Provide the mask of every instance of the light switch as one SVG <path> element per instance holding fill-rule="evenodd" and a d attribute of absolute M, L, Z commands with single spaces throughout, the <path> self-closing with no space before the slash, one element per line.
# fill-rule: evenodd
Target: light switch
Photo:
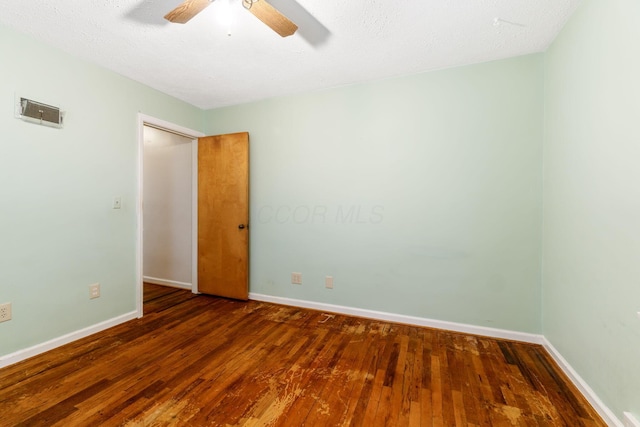
<path fill-rule="evenodd" d="M 113 209 L 121 209 L 121 203 L 122 205 L 121 198 L 122 197 L 115 197 L 113 200 Z"/>

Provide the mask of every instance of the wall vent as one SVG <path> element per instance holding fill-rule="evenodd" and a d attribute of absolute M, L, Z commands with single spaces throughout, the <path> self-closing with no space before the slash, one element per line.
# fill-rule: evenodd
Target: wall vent
<path fill-rule="evenodd" d="M 57 107 L 38 102 L 25 98 L 19 98 L 19 102 L 17 104 L 17 117 L 21 119 L 29 122 L 53 127 L 58 128 L 62 128 L 64 124 L 64 113 Z"/>

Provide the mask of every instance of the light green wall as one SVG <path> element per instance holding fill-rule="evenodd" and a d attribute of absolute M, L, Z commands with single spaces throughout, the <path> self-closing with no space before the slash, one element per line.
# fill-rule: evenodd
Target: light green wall
<path fill-rule="evenodd" d="M 640 321 L 636 314 L 640 309 L 640 129 L 638 125 L 640 117 L 640 3 L 635 0 L 585 0 L 546 55 L 546 76 L 544 170 L 544 264 L 543 312 L 544 334 L 620 419 L 624 410 L 640 414 Z"/>
<path fill-rule="evenodd" d="M 135 264 L 137 165 L 137 111 L 196 129 L 201 129 L 202 111 L 135 82 L 80 60 L 0 25 L 0 303 L 12 302 L 13 320 L 0 324 L 0 356 L 10 353 L 135 310 Z M 14 118 L 14 94 L 61 106 L 67 113 L 66 128 L 55 129 L 27 123 Z M 102 298 L 89 301 L 87 285 L 100 281 L 102 288 Z M 123 210 L 111 210 L 113 196 L 122 196 Z"/>
<path fill-rule="evenodd" d="M 138 111 L 211 134 L 241 131 L 251 132 L 251 292 L 535 333 L 543 333 L 619 417 L 624 409 L 640 414 L 640 340 L 640 298 L 638 253 L 640 242 L 639 132 L 640 88 L 639 2 L 633 0 L 585 1 L 547 54 L 535 55 L 209 111 L 205 112 L 0 26 L 0 297 L 0 302 L 13 302 L 13 320 L 0 325 L 0 356 L 94 324 L 135 309 L 135 208 Z M 68 112 L 66 128 L 58 131 L 13 119 L 14 94 L 62 106 Z M 101 282 L 102 298 L 89 301 L 87 284 Z M 303 286 L 290 285 L 292 271 L 303 272 Z M 323 289 L 324 275 L 334 275 L 335 290 Z M 113 196 L 123 197 L 123 210 L 111 210 Z"/>
<path fill-rule="evenodd" d="M 210 134 L 250 131 L 251 144 L 251 292 L 533 333 L 540 333 L 541 158 L 543 119 L 543 55 L 530 56 L 435 72 L 209 111 L 205 131 Z M 303 273 L 303 286 L 291 285 L 290 272 Z M 334 276 L 335 289 L 324 289 L 324 276 Z"/>

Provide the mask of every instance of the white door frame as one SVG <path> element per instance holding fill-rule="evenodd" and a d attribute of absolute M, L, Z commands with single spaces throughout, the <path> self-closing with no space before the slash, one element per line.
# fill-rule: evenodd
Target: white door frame
<path fill-rule="evenodd" d="M 192 293 L 198 293 L 197 266 L 197 237 L 198 233 L 197 222 L 197 196 L 198 190 L 197 186 L 198 156 L 198 138 L 205 136 L 203 133 L 160 119 L 140 113 L 138 113 L 138 167 L 136 203 L 137 226 L 136 247 L 136 306 L 138 319 L 143 316 L 143 171 L 144 165 L 143 161 L 144 145 L 144 126 L 147 125 L 192 139 L 192 232 Z"/>

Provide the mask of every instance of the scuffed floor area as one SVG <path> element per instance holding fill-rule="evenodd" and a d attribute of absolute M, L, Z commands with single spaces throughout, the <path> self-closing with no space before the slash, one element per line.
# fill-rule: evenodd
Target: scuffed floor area
<path fill-rule="evenodd" d="M 145 284 L 145 316 L 4 369 L 0 370 L 0 426 L 343 426 L 605 426 L 603 422 L 540 346 L 435 330 L 252 301 L 244 302 L 194 295 L 187 291 Z"/>

